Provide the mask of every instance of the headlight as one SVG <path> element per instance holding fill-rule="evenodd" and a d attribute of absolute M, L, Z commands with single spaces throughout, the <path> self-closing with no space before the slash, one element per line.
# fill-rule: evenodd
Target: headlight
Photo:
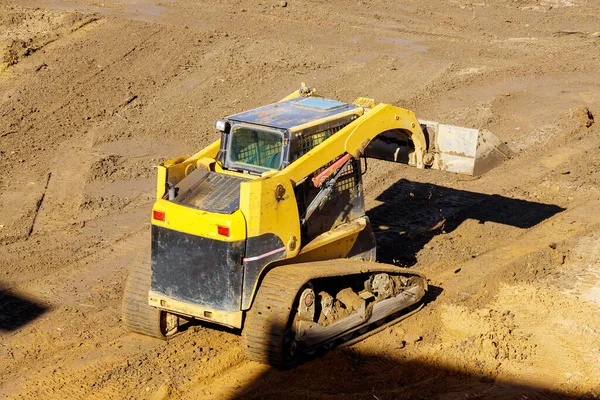
<path fill-rule="evenodd" d="M 225 120 L 217 120 L 216 123 L 216 129 L 219 131 L 224 132 L 227 130 L 228 126 L 228 122 Z"/>

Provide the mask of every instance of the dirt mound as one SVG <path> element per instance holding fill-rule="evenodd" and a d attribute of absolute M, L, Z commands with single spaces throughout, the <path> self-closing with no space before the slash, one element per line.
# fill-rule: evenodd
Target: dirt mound
<path fill-rule="evenodd" d="M 3 61 L 2 70 L 15 65 L 22 59 L 32 54 L 62 36 L 79 28 L 96 19 L 96 16 L 87 16 L 79 12 L 63 13 L 39 9 L 27 10 L 20 7 L 5 7 L 0 18 L 0 25 L 3 31 L 0 35 L 0 57 Z"/>
<path fill-rule="evenodd" d="M 594 123 L 594 116 L 587 106 L 579 106 L 571 109 L 561 117 L 558 123 L 559 127 L 563 132 L 563 139 L 568 140 L 578 140 L 588 132 L 585 128 L 590 128 Z"/>
<path fill-rule="evenodd" d="M 536 355 L 536 345 L 530 340 L 533 335 L 520 330 L 514 321 L 515 315 L 509 310 L 500 311 L 484 308 L 474 312 L 464 307 L 456 306 L 447 306 L 442 312 L 442 322 L 449 328 L 442 332 L 442 342 L 459 342 L 450 346 L 457 354 L 461 354 L 457 362 L 469 370 L 476 366 L 481 367 L 481 372 L 498 369 L 503 361 L 520 364 L 525 363 L 528 358 Z"/>
<path fill-rule="evenodd" d="M 36 50 L 32 46 L 32 41 L 27 42 L 21 39 L 14 39 L 7 47 L 4 53 L 4 57 L 3 62 L 10 66 L 17 64 L 20 58 L 27 56 L 34 52 Z"/>

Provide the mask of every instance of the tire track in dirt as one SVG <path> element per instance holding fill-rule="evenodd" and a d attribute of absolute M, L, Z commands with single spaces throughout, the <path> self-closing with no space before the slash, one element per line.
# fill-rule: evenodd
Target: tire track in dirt
<path fill-rule="evenodd" d="M 50 171 L 47 175 L 46 182 L 43 190 L 38 201 L 36 202 L 36 206 L 34 210 L 30 228 L 29 229 L 25 238 L 26 240 L 31 236 L 33 232 L 42 206 L 47 193 L 50 181 L 52 174 Z"/>
<path fill-rule="evenodd" d="M 38 221 L 35 231 L 54 231 L 63 230 L 74 222 L 74 218 L 79 214 L 79 208 L 83 200 L 86 173 L 91 163 L 90 153 L 93 135 L 88 133 L 81 140 L 61 144 L 59 148 L 51 170 L 54 174 L 46 190 L 47 200 L 39 210 Z M 30 231 L 33 232 L 34 225 Z"/>

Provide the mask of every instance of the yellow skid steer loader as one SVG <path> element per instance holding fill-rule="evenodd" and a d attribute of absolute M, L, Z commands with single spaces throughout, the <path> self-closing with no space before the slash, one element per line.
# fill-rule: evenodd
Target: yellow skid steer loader
<path fill-rule="evenodd" d="M 363 167 L 361 159 L 374 158 L 414 166 L 474 175 L 482 174 L 510 156 L 510 150 L 490 132 L 418 120 L 411 111 L 361 97 L 352 104 L 320 97 L 303 84 L 300 89 L 279 102 L 224 118 L 215 122 L 221 138 L 196 154 L 166 161 L 158 167 L 156 201 L 152 209 L 151 256 L 149 262 L 132 268 L 126 287 L 123 303 L 123 320 L 129 330 L 159 338 L 169 338 L 185 320 L 196 319 L 241 330 L 246 358 L 282 367 L 294 365 L 301 356 L 342 343 L 354 343 L 419 310 L 427 288 L 425 277 L 413 271 L 376 262 L 376 242 L 365 210 L 362 182 Z"/>

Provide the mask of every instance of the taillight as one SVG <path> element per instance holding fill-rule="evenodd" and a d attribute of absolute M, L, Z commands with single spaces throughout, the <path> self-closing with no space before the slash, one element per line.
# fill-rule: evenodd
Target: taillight
<path fill-rule="evenodd" d="M 230 232 L 229 227 L 225 226 L 221 226 L 219 225 L 217 230 L 219 235 L 223 236 L 228 237 L 230 236 Z"/>
<path fill-rule="evenodd" d="M 165 212 L 157 210 L 153 210 L 153 219 L 156 220 L 164 222 L 165 220 Z"/>

